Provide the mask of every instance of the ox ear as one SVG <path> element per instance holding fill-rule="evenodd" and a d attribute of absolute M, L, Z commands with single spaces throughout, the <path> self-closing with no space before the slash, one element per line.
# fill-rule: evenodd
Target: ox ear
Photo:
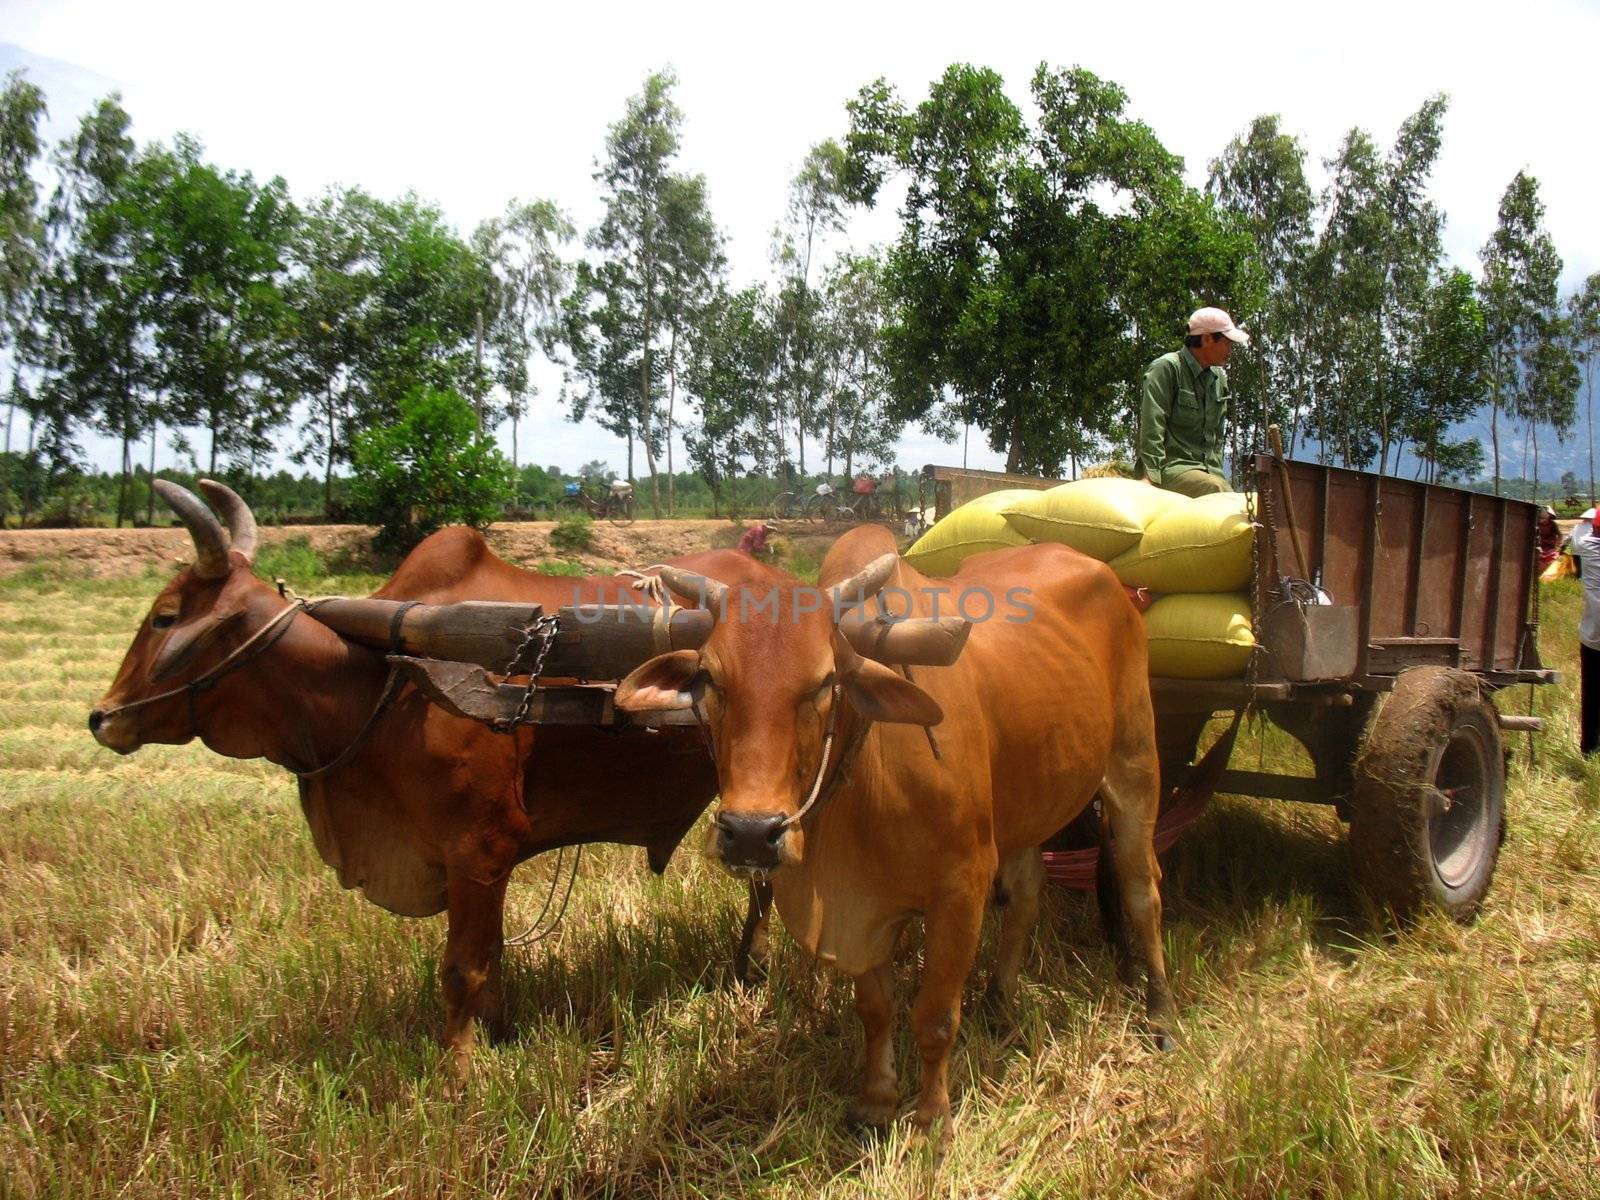
<path fill-rule="evenodd" d="M 928 693 L 887 666 L 868 659 L 858 658 L 842 679 L 844 694 L 860 714 L 872 721 L 930 726 L 942 723 L 943 713 L 941 707 Z"/>
<path fill-rule="evenodd" d="M 694 704 L 690 687 L 701 671 L 699 651 L 695 650 L 680 650 L 656 656 L 643 664 L 621 681 L 613 699 L 617 709 L 628 712 L 644 712 L 688 709 Z"/>

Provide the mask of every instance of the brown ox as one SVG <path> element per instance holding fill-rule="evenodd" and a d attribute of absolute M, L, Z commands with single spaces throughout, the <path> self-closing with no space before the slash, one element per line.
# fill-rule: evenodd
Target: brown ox
<path fill-rule="evenodd" d="M 715 793 L 715 775 L 695 729 L 615 734 L 588 727 L 541 727 L 506 736 L 445 712 L 405 685 L 356 746 L 388 675 L 383 654 L 350 643 L 303 613 L 268 627 L 289 605 L 251 572 L 256 527 L 247 505 L 226 487 L 206 481 L 200 485 L 231 527 L 231 545 L 215 517 L 195 495 L 159 479 L 155 486 L 191 530 L 197 559 L 161 591 L 88 725 L 100 743 L 124 754 L 150 743 L 180 744 L 198 737 L 215 752 L 235 758 L 264 757 L 298 774 L 326 766 L 355 744 L 355 753 L 325 776 L 299 781 L 302 805 L 318 851 L 346 887 L 361 887 L 367 898 L 401 915 L 426 916 L 448 910 L 448 933 L 442 976 L 447 1012 L 444 1040 L 459 1070 L 468 1062 L 476 1016 L 498 1023 L 504 892 L 513 867 L 532 855 L 560 846 L 603 841 L 645 846 L 657 871 Z M 624 579 L 539 577 L 494 557 L 476 531 L 448 528 L 418 546 L 377 596 L 439 603 L 470 599 L 537 602 L 553 613 L 562 604 L 640 602 Z M 726 569 L 736 552 L 716 550 L 679 561 L 700 569 Z M 243 649 L 208 688 L 186 689 Z"/>
<path fill-rule="evenodd" d="M 947 1065 L 959 1023 L 961 990 L 974 962 L 985 899 L 992 891 L 1004 908 L 990 997 L 1002 1005 L 1012 1000 L 1028 938 L 1037 919 L 1043 874 L 1039 846 L 1100 795 L 1121 902 L 1124 931 L 1147 970 L 1147 1013 L 1164 1046 L 1173 1015 L 1160 938 L 1159 870 L 1151 842 L 1158 806 L 1157 756 L 1141 618 L 1108 568 L 1061 546 L 1041 545 L 977 554 L 950 580 L 930 580 L 898 559 L 887 531 L 867 527 L 842 536 L 824 562 L 820 578 L 842 602 L 892 586 L 894 611 L 933 616 L 931 588 L 948 587 L 941 611 L 949 616 L 961 590 L 978 588 L 996 601 L 994 618 L 974 624 L 964 652 L 952 666 L 919 671 L 914 682 L 859 654 L 857 632 L 778 571 L 748 561 L 726 581 L 663 570 L 668 585 L 685 595 L 703 594 L 722 615 L 706 646 L 656 657 L 632 673 L 618 688 L 617 705 L 635 711 L 704 705 L 722 792 L 707 852 L 734 871 L 770 879 L 785 926 L 806 949 L 853 977 L 865 1038 L 865 1079 L 851 1119 L 876 1125 L 888 1121 L 900 1104 L 892 1051 L 892 956 L 899 931 L 913 914 L 925 919 L 924 973 L 911 1018 L 924 1072 L 914 1120 L 923 1129 L 948 1115 Z M 823 795 L 865 728 L 853 767 L 803 821 L 796 820 L 804 797 Z M 776 617 L 758 605 L 777 590 Z M 937 725 L 937 758 L 926 727 Z"/>

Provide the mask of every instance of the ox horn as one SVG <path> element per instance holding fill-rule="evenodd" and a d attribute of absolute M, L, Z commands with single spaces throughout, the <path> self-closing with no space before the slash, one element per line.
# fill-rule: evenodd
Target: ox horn
<path fill-rule="evenodd" d="M 207 479 L 200 479 L 197 484 L 213 509 L 220 513 L 227 525 L 230 538 L 230 549 L 242 555 L 247 562 L 252 562 L 257 543 L 257 524 L 249 505 L 239 495 L 226 485 Z"/>
<path fill-rule="evenodd" d="M 836 614 L 843 606 L 854 606 L 864 602 L 867 597 L 878 592 L 888 580 L 898 563 L 898 555 L 892 552 L 885 554 L 874 560 L 855 574 L 830 588 L 828 593 L 832 609 Z"/>
<path fill-rule="evenodd" d="M 722 612 L 729 586 L 710 577 L 668 566 L 661 566 L 657 572 L 664 583 L 673 591 L 685 598 L 695 599 L 714 612 Z"/>
<path fill-rule="evenodd" d="M 972 628 L 972 623 L 958 616 L 931 618 L 911 618 L 871 617 L 859 608 L 846 613 L 838 623 L 839 632 L 860 656 L 890 665 L 921 666 L 950 666 L 959 659 Z"/>
<path fill-rule="evenodd" d="M 188 530 L 195 545 L 197 556 L 194 569 L 200 578 L 220 578 L 228 573 L 228 556 L 225 533 L 215 516 L 202 500 L 183 487 L 163 479 L 155 479 L 153 486 L 162 499 L 177 515 Z"/>

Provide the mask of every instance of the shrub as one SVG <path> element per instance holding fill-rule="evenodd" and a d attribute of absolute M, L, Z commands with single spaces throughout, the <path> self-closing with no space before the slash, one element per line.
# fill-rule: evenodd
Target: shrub
<path fill-rule="evenodd" d="M 589 570 L 581 564 L 563 560 L 557 560 L 545 559 L 531 565 L 530 569 L 541 574 L 568 577 L 583 577 L 589 575 Z"/>
<path fill-rule="evenodd" d="M 331 573 L 323 559 L 311 546 L 307 537 L 299 535 L 282 541 L 264 544 L 257 553 L 253 564 L 257 575 L 269 581 L 282 578 L 297 588 L 307 586 Z"/>
<path fill-rule="evenodd" d="M 381 525 L 375 544 L 387 554 L 407 551 L 423 538 L 446 524 L 463 524 L 482 529 L 493 522 L 512 493 L 512 467 L 491 441 L 481 436 L 471 406 L 456 392 L 419 386 L 402 400 L 396 422 L 357 433 L 352 442 L 351 510 L 358 518 Z"/>
<path fill-rule="evenodd" d="M 593 532 L 593 520 L 585 514 L 565 514 L 560 517 L 550 535 L 551 544 L 570 553 L 588 550 L 592 544 Z"/>

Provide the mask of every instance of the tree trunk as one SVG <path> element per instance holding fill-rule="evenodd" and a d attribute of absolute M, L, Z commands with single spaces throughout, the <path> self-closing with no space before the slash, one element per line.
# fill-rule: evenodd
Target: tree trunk
<path fill-rule="evenodd" d="M 1023 449 L 1022 440 L 1022 418 L 1020 411 L 1012 417 L 1007 456 L 1006 471 L 1013 474 L 1020 473 Z"/>
<path fill-rule="evenodd" d="M 1491 400 L 1491 433 L 1493 468 L 1494 493 L 1497 497 L 1501 495 L 1501 484 L 1498 433 L 1498 418 L 1499 406 L 1498 391 Z"/>
<path fill-rule="evenodd" d="M 485 422 L 483 402 L 482 362 L 484 337 L 482 308 L 480 305 L 475 313 L 474 387 L 476 416 L 479 435 L 483 435 L 485 431 Z"/>
<path fill-rule="evenodd" d="M 36 432 L 36 420 L 30 412 L 26 455 L 24 460 L 29 469 L 25 475 L 21 500 L 21 523 L 24 527 L 32 512 L 33 490 L 33 460 Z"/>
<path fill-rule="evenodd" d="M 1539 461 L 1537 435 L 1537 422 L 1530 420 L 1530 439 L 1532 443 L 1533 478 L 1532 477 L 1533 489 L 1531 498 L 1536 504 L 1538 501 Z"/>
<path fill-rule="evenodd" d="M 12 432 L 16 405 L 15 394 L 18 381 L 14 374 L 12 400 L 8 403 L 4 437 L 4 451 L 0 461 L 4 470 L 0 474 L 0 529 L 5 529 L 8 520 L 11 474 L 11 454 Z"/>
<path fill-rule="evenodd" d="M 116 527 L 122 529 L 125 510 L 128 506 L 128 492 L 131 474 L 131 453 L 130 449 L 132 438 L 129 427 L 125 422 L 121 444 L 121 475 L 117 500 Z"/>
<path fill-rule="evenodd" d="M 1584 364 L 1584 383 L 1589 389 L 1589 452 L 1589 502 L 1594 505 L 1595 499 L 1595 377 L 1594 358 L 1590 357 Z M 6 419 L 5 435 L 6 451 L 11 449 L 11 419 Z"/>
<path fill-rule="evenodd" d="M 215 478 L 217 466 L 219 412 L 214 406 L 210 411 L 210 434 L 211 440 L 208 473 L 210 477 Z"/>
<path fill-rule="evenodd" d="M 332 466 L 335 454 L 336 418 L 332 381 L 330 377 L 325 386 L 325 408 L 327 427 L 325 451 L 324 510 L 325 519 L 332 521 Z"/>
<path fill-rule="evenodd" d="M 666 415 L 665 440 L 668 491 L 667 510 L 669 518 L 675 514 L 675 484 L 674 461 L 672 442 L 676 386 L 676 346 L 678 333 L 675 323 L 672 329 L 669 353 L 669 397 Z"/>
<path fill-rule="evenodd" d="M 150 486 L 147 501 L 147 528 L 154 525 L 153 515 L 155 500 L 155 491 L 153 485 L 155 478 L 156 461 L 159 430 L 159 420 L 152 420 L 149 477 Z"/>

